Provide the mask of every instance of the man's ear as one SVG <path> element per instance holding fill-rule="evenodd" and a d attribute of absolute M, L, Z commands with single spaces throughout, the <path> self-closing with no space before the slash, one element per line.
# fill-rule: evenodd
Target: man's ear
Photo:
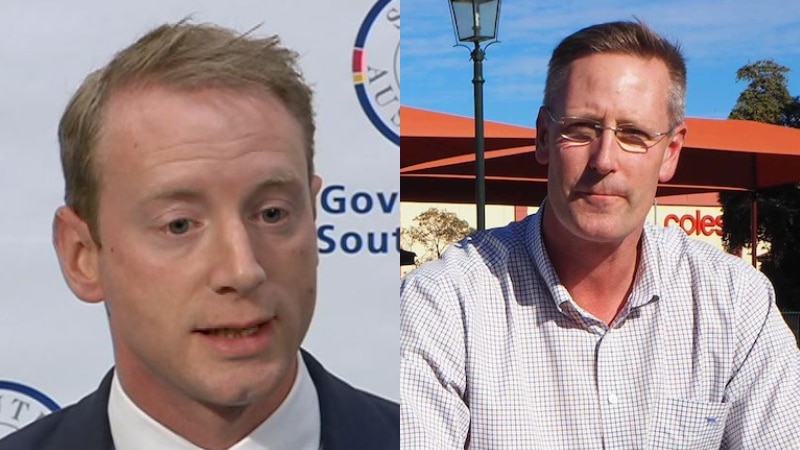
<path fill-rule="evenodd" d="M 542 164 L 547 164 L 549 160 L 549 146 L 547 141 L 549 132 L 548 127 L 550 124 L 549 118 L 545 116 L 547 113 L 543 107 L 540 107 L 536 123 L 536 147 L 534 155 L 537 161 Z"/>
<path fill-rule="evenodd" d="M 74 294 L 83 301 L 93 303 L 102 301 L 104 297 L 99 274 L 99 246 L 92 237 L 87 223 L 76 214 L 70 207 L 62 206 L 56 211 L 53 223 L 53 242 L 59 261 L 62 273 L 67 283 Z"/>
<path fill-rule="evenodd" d="M 321 189 L 322 183 L 322 179 L 317 175 L 313 175 L 310 184 L 310 194 L 311 198 L 310 199 L 313 211 L 313 216 L 315 220 L 317 216 L 316 206 L 317 197 Z"/>
<path fill-rule="evenodd" d="M 322 184 L 322 180 L 320 176 L 316 175 L 315 174 L 312 178 L 310 188 L 311 194 L 314 200 L 316 198 L 319 193 L 321 189 Z"/>
<path fill-rule="evenodd" d="M 668 144 L 663 154 L 661 166 L 659 172 L 659 182 L 664 183 L 670 180 L 673 176 L 676 170 L 681 150 L 684 144 L 685 138 L 688 128 L 683 122 L 675 130 L 671 136 L 668 136 L 669 140 Z"/>

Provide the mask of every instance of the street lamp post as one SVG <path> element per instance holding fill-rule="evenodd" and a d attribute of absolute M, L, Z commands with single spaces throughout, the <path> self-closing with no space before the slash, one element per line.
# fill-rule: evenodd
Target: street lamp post
<path fill-rule="evenodd" d="M 496 41 L 497 29 L 499 18 L 500 0 L 449 0 L 456 38 L 460 42 L 471 42 L 475 45 L 471 52 L 471 57 L 474 67 L 473 83 L 474 89 L 475 154 L 476 166 L 476 186 L 477 230 L 485 230 L 485 170 L 484 147 L 483 92 L 483 63 L 485 52 L 480 43 L 486 41 L 492 41 L 487 46 Z"/>

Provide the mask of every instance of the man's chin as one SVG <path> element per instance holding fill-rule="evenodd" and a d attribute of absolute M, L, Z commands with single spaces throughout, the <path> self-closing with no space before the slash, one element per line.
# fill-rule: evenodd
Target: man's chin
<path fill-rule="evenodd" d="M 619 215 L 607 213 L 608 214 L 595 214 L 579 216 L 574 218 L 572 233 L 579 239 L 583 241 L 599 244 L 611 244 L 618 245 L 628 237 L 634 230 L 630 230 L 626 223 L 621 223 Z"/>
<path fill-rule="evenodd" d="M 217 389 L 212 388 L 207 390 L 202 394 L 203 398 L 202 403 L 210 409 L 221 413 L 226 411 L 230 412 L 246 410 L 249 407 L 263 403 L 273 403 L 269 401 L 272 393 L 263 386 L 238 386 L 234 389 L 228 387 Z M 286 397 L 284 395 L 281 400 Z"/>
<path fill-rule="evenodd" d="M 279 403 L 288 393 L 294 381 L 295 372 L 291 367 L 291 362 L 280 362 L 274 361 L 270 363 L 262 362 L 256 366 L 243 367 L 231 370 L 222 370 L 215 374 L 210 373 L 205 377 L 199 390 L 204 391 L 200 395 L 205 403 L 222 407 L 238 408 L 261 402 L 270 402 L 270 399 Z"/>

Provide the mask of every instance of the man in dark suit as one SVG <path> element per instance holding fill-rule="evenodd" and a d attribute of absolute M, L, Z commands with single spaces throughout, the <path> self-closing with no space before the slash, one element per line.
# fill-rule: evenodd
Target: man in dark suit
<path fill-rule="evenodd" d="M 75 295 L 84 301 L 106 303 L 116 364 L 97 391 L 75 405 L 40 420 L 0 441 L 0 449 L 125 450 L 158 448 L 203 449 L 399 449 L 399 406 L 355 389 L 330 374 L 300 346 L 310 323 L 315 303 L 317 255 L 314 202 L 322 184 L 313 167 L 314 124 L 310 90 L 296 67 L 295 54 L 281 45 L 277 37 L 258 39 L 215 26 L 180 23 L 158 27 L 118 54 L 106 67 L 89 75 L 70 101 L 58 128 L 66 186 L 65 205 L 57 210 L 53 224 L 54 242 L 64 277 Z"/>

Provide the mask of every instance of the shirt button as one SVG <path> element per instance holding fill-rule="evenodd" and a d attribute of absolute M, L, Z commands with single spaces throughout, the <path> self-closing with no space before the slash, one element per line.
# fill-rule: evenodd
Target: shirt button
<path fill-rule="evenodd" d="M 608 403 L 611 404 L 617 404 L 619 400 L 617 395 L 614 393 L 610 393 L 607 398 Z"/>

